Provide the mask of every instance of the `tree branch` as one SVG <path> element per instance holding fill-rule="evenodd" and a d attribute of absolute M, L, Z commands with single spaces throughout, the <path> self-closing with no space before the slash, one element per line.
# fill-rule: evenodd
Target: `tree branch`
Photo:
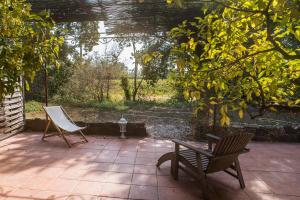
<path fill-rule="evenodd" d="M 246 58 L 255 56 L 259 54 L 264 53 L 270 52 L 275 50 L 275 48 L 270 48 L 272 49 L 261 50 L 263 51 L 258 51 L 254 53 L 250 54 L 247 54 L 230 63 L 229 64 L 222 67 L 216 68 L 205 70 L 199 70 L 199 72 L 209 72 L 214 71 L 225 68 L 230 67 L 231 67 L 236 64 L 240 62 L 242 60 L 246 59 Z M 208 58 L 207 61 L 209 61 Z"/>
<path fill-rule="evenodd" d="M 263 13 L 265 15 L 266 19 L 267 35 L 267 39 L 271 42 L 274 47 L 275 50 L 281 54 L 282 54 L 283 57 L 288 60 L 299 59 L 300 59 L 300 55 L 291 55 L 289 54 L 277 44 L 276 40 L 272 37 L 273 30 L 271 26 L 272 21 L 270 17 L 269 10 L 269 8 L 273 0 L 270 0 L 268 5 L 266 9 Z"/>
<path fill-rule="evenodd" d="M 243 12 L 258 13 L 262 13 L 265 11 L 263 10 L 256 10 L 246 9 L 234 7 L 228 5 L 222 2 L 215 0 L 212 1 L 223 6 L 224 7 L 237 11 Z"/>

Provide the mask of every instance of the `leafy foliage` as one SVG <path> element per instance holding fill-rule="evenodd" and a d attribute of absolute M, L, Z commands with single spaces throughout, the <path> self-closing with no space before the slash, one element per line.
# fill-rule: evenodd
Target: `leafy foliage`
<path fill-rule="evenodd" d="M 88 60 L 79 60 L 73 65 L 78 67 L 75 69 L 73 74 L 69 81 L 60 87 L 60 98 L 71 101 L 85 102 L 89 100 L 100 102 L 110 99 L 110 95 L 111 89 L 115 86 L 115 82 L 112 81 L 120 78 L 125 68 L 123 64 L 113 59 L 111 61 L 109 57 L 100 57 L 102 58 L 96 56 L 92 59 Z"/>
<path fill-rule="evenodd" d="M 300 103 L 300 98 L 295 94 L 299 90 L 300 68 L 300 22 L 299 5 L 297 0 L 286 1 L 282 0 L 227 0 L 225 1 L 215 1 L 217 9 L 203 11 L 206 16 L 197 18 L 193 21 L 186 21 L 171 30 L 169 35 L 173 42 L 173 47 L 171 53 L 175 58 L 174 62 L 178 69 L 179 82 L 184 88 L 186 97 L 198 102 L 198 109 L 208 108 L 213 113 L 212 106 L 218 105 L 221 116 L 221 125 L 227 125 L 231 122 L 228 114 L 230 110 L 237 110 L 241 119 L 250 104 L 259 108 L 258 113 L 249 113 L 253 117 L 262 115 L 266 109 L 275 110 L 276 105 L 283 105 L 292 106 Z"/>
<path fill-rule="evenodd" d="M 67 22 L 58 24 L 59 29 L 61 29 L 65 35 L 65 37 L 71 41 L 75 47 L 78 47 L 80 52 L 79 51 L 80 57 L 84 57 L 82 55 L 92 51 L 93 47 L 99 44 L 100 35 L 99 28 L 99 22 L 97 21 L 84 21 L 82 22 Z"/>
<path fill-rule="evenodd" d="M 131 99 L 131 93 L 130 91 L 128 77 L 126 76 L 122 76 L 121 78 L 121 82 L 120 86 L 121 86 L 124 92 L 125 97 L 126 101 L 130 101 Z"/>
<path fill-rule="evenodd" d="M 20 0 L 12 0 L 10 5 L 5 1 L 0 1 L 0 80 L 0 101 L 5 95 L 13 93 L 16 87 L 20 87 L 20 77 L 23 76 L 28 90 L 28 82 L 32 81 L 37 71 L 39 71 L 44 65 L 51 66 L 60 66 L 56 58 L 59 53 L 60 46 L 63 42 L 63 38 L 55 36 L 54 23 L 50 17 L 49 13 L 45 12 L 40 14 L 35 14 L 31 12 L 30 4 Z"/>

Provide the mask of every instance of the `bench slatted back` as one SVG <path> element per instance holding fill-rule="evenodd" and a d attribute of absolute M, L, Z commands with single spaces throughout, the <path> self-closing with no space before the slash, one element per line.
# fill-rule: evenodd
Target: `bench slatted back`
<path fill-rule="evenodd" d="M 209 164 L 207 168 L 207 172 L 209 173 L 218 171 L 226 169 L 230 167 L 240 153 L 242 153 L 244 149 L 249 142 L 252 138 L 254 134 L 244 133 L 239 133 L 237 134 L 232 134 L 224 137 L 216 143 L 215 148 L 214 146 L 213 152 L 214 158 L 211 158 Z"/>

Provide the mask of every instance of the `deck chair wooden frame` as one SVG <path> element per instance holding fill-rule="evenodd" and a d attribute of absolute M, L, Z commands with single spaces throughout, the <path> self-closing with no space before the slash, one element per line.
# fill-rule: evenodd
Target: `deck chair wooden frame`
<path fill-rule="evenodd" d="M 175 151 L 167 153 L 163 155 L 158 159 L 157 166 L 158 167 L 163 163 L 171 159 L 171 173 L 176 181 L 178 178 L 178 170 L 180 169 L 188 173 L 200 181 L 202 190 L 204 195 L 204 199 L 209 199 L 207 191 L 208 189 L 206 181 L 206 174 L 212 173 L 220 171 L 224 171 L 235 178 L 239 180 L 240 187 L 243 189 L 245 188 L 245 184 L 239 162 L 238 157 L 241 153 L 245 153 L 250 151 L 246 147 L 246 146 L 252 138 L 254 134 L 242 133 L 225 136 L 221 138 L 211 134 L 207 134 L 208 140 L 208 149 L 203 149 L 192 145 L 182 141 L 176 139 L 172 140 L 175 144 Z"/>
<path fill-rule="evenodd" d="M 80 143 L 84 143 L 88 142 L 87 138 L 85 136 L 82 131 L 83 130 L 87 128 L 85 127 L 81 127 L 77 126 L 67 113 L 63 108 L 62 106 L 52 106 L 48 107 L 43 107 L 43 109 L 44 109 L 48 119 L 44 132 L 43 137 L 42 135 L 42 140 L 45 140 L 45 138 L 56 136 L 57 136 L 61 137 L 70 148 L 75 144 Z M 53 117 L 48 113 L 48 109 L 50 108 L 57 109 L 57 111 L 63 112 L 59 114 L 61 114 L 64 115 L 69 122 L 74 126 L 72 130 L 67 130 L 67 128 L 64 129 L 64 128 L 57 123 L 54 122 Z M 80 136 L 81 134 L 82 139 L 81 141 L 73 143 L 70 142 L 65 135 L 67 133 L 76 133 L 74 132 L 79 132 Z M 48 134 L 48 132 L 51 122 L 58 132 L 56 133 Z"/>

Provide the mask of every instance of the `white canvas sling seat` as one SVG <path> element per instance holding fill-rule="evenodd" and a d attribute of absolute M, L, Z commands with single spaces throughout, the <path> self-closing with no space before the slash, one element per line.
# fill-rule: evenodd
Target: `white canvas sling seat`
<path fill-rule="evenodd" d="M 44 138 L 53 136 L 57 136 L 57 135 L 62 137 L 69 147 L 73 146 L 72 145 L 67 139 L 64 133 L 72 133 L 79 132 L 83 139 L 81 142 L 88 142 L 82 131 L 82 130 L 86 128 L 87 127 L 80 127 L 75 124 L 61 106 L 51 106 L 47 107 L 43 107 L 46 113 L 49 118 L 49 120 L 47 123 L 42 140 L 44 140 Z M 47 134 L 49 127 L 51 123 L 52 123 L 57 130 L 59 132 L 55 134 Z"/>

